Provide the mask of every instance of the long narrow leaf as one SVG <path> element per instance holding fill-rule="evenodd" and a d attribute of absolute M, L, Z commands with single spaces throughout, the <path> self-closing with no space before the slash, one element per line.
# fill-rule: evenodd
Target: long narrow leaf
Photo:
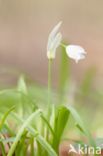
<path fill-rule="evenodd" d="M 4 125 L 5 121 L 10 113 L 12 112 L 10 111 L 13 111 L 15 107 L 11 107 L 3 116 L 0 122 L 0 131 L 3 125 Z"/>
<path fill-rule="evenodd" d="M 63 106 L 59 107 L 59 108 L 56 118 L 55 122 L 55 126 L 54 130 L 55 134 L 53 141 L 53 147 L 58 153 L 59 151 L 58 150 L 60 142 L 62 136 L 66 125 L 70 114 L 67 108 Z"/>
<path fill-rule="evenodd" d="M 51 126 L 48 121 L 43 114 L 42 116 L 41 114 L 41 117 L 48 127 L 54 137 L 54 132 Z"/>
<path fill-rule="evenodd" d="M 1 142 L 0 141 L 1 153 L 2 151 L 2 156 L 6 156 L 6 153 L 4 144 Z"/>
<path fill-rule="evenodd" d="M 94 140 L 91 135 L 91 134 L 85 125 L 79 114 L 77 112 L 72 106 L 67 106 L 67 108 L 70 112 L 74 119 L 75 119 L 77 126 L 81 132 L 83 132 L 88 138 L 90 144 L 94 146 L 95 146 L 95 144 Z"/>
<path fill-rule="evenodd" d="M 41 110 L 37 110 L 37 111 L 31 114 L 29 118 L 25 121 L 17 134 L 17 135 L 14 142 L 11 147 L 9 151 L 8 156 L 12 156 L 18 143 L 18 142 L 20 139 L 25 129 L 30 123 L 33 119 L 35 117 L 41 113 Z"/>
<path fill-rule="evenodd" d="M 27 128 L 28 130 L 35 138 L 41 145 L 48 153 L 50 156 L 57 156 L 56 152 L 55 152 L 49 143 L 40 135 L 38 131 L 33 128 L 31 127 L 33 126 L 28 125 Z M 23 121 L 20 117 L 13 113 L 14 118 L 22 124 L 23 122 L 24 124 L 24 119 Z"/>

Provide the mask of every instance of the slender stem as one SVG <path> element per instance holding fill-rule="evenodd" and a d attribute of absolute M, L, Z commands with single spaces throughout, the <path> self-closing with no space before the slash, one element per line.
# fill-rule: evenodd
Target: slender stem
<path fill-rule="evenodd" d="M 35 149 L 34 144 L 34 138 L 32 138 L 30 139 L 31 149 L 31 156 L 35 156 L 35 153 L 33 152 L 35 151 L 34 147 Z"/>
<path fill-rule="evenodd" d="M 50 123 L 50 121 L 51 107 L 51 101 L 52 103 L 51 96 L 51 80 L 52 72 L 51 67 L 52 63 L 52 59 L 49 59 L 48 66 L 48 109 L 47 118 Z M 49 141 L 49 131 L 47 126 L 46 136 L 46 140 Z"/>
<path fill-rule="evenodd" d="M 48 104 L 50 107 L 51 101 L 51 76 L 52 74 L 51 71 L 52 73 L 51 69 L 52 61 L 53 60 L 49 59 L 48 66 Z"/>
<path fill-rule="evenodd" d="M 60 43 L 60 45 L 64 48 L 66 48 L 66 45 L 64 43 Z"/>

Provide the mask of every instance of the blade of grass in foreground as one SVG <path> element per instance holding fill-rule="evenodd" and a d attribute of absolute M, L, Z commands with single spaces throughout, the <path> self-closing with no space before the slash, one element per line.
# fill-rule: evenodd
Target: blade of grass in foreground
<path fill-rule="evenodd" d="M 18 89 L 17 87 L 18 91 L 19 91 L 25 95 L 27 95 L 27 87 L 23 76 L 21 76 L 18 82 Z"/>
<path fill-rule="evenodd" d="M 2 156 L 6 156 L 6 153 L 4 144 L 1 142 L 0 143 L 0 144 Z"/>
<path fill-rule="evenodd" d="M 54 136 L 54 132 L 51 126 L 48 121 L 44 115 L 41 115 L 41 117 L 47 126 L 53 136 Z"/>
<path fill-rule="evenodd" d="M 27 154 L 27 150 L 29 145 L 28 144 L 27 137 L 28 131 L 26 130 L 24 130 L 22 137 L 21 137 L 18 145 L 15 150 L 15 155 L 18 156 L 18 155 L 21 156 L 26 156 Z"/>
<path fill-rule="evenodd" d="M 79 115 L 75 109 L 71 106 L 67 106 L 68 112 L 69 110 L 71 114 L 75 120 L 77 124 L 77 126 L 82 133 L 84 133 L 84 136 L 85 134 L 88 138 L 90 144 L 94 147 L 95 147 L 95 142 L 91 135 L 91 134 L 87 128 Z"/>
<path fill-rule="evenodd" d="M 53 147 L 57 153 L 58 152 L 60 151 L 58 151 L 59 147 L 59 146 L 61 139 L 62 136 L 66 125 L 68 121 L 70 113 L 66 107 L 64 106 L 60 106 L 58 110 L 55 122 L 55 128 L 54 129 L 55 135 L 53 139 Z"/>
<path fill-rule="evenodd" d="M 0 122 L 0 129 L 1 131 L 3 124 L 4 126 L 5 121 L 10 113 L 12 112 L 10 111 L 13 111 L 15 107 L 11 107 L 3 116 Z"/>
<path fill-rule="evenodd" d="M 57 156 L 56 152 L 55 152 L 49 143 L 38 133 L 38 131 L 33 128 L 31 127 L 33 126 L 28 125 L 27 127 L 28 131 L 32 134 L 32 136 L 36 138 L 36 139 L 40 144 L 48 153 L 50 156 Z M 12 113 L 13 117 L 20 123 L 23 124 L 24 122 L 24 120 L 22 119 L 14 113 Z"/>
<path fill-rule="evenodd" d="M 40 115 L 41 111 L 42 110 L 37 110 L 36 112 L 32 113 L 26 121 L 25 121 L 17 134 L 17 135 L 14 142 L 11 147 L 7 156 L 12 156 L 18 143 L 18 142 L 20 139 L 26 127 L 28 126 L 35 116 Z"/>

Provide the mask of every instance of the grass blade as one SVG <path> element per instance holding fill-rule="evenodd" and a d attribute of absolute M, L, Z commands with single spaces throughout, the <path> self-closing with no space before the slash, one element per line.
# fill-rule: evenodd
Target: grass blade
<path fill-rule="evenodd" d="M 24 78 L 25 77 L 21 76 L 18 82 L 18 89 L 17 87 L 18 91 L 22 92 L 24 95 L 27 95 L 27 89 L 25 81 L 24 82 Z"/>
<path fill-rule="evenodd" d="M 11 107 L 3 116 L 0 122 L 0 129 L 1 131 L 3 124 L 4 126 L 5 121 L 10 113 L 12 112 L 10 111 L 13 111 L 15 107 Z"/>
<path fill-rule="evenodd" d="M 55 126 L 54 130 L 55 134 L 53 141 L 53 148 L 56 149 L 54 150 L 58 152 L 58 150 L 60 142 L 62 136 L 66 125 L 70 114 L 67 108 L 63 106 L 62 106 L 60 107 L 59 107 L 56 118 L 55 122 Z"/>
<path fill-rule="evenodd" d="M 2 155 L 2 156 L 6 156 L 6 153 L 4 145 L 0 140 L 0 144 Z"/>
<path fill-rule="evenodd" d="M 77 124 L 78 129 L 83 133 L 84 133 L 84 136 L 85 134 L 88 138 L 90 144 L 95 147 L 95 143 L 93 138 L 92 138 L 91 134 L 85 125 L 85 124 L 77 112 L 72 106 L 68 106 L 67 109 L 68 109 L 75 120 Z"/>
<path fill-rule="evenodd" d="M 17 135 L 14 142 L 11 147 L 7 156 L 12 156 L 18 143 L 18 142 L 20 139 L 25 129 L 30 123 L 33 119 L 33 118 L 41 113 L 41 110 L 37 110 L 37 111 L 31 114 L 29 118 L 25 121 L 17 134 Z"/>
<path fill-rule="evenodd" d="M 38 133 L 38 131 L 33 128 L 31 127 L 33 126 L 28 125 L 27 127 L 28 131 L 32 134 L 32 136 L 36 137 L 35 138 L 40 144 L 48 153 L 50 156 L 57 156 L 56 152 L 55 152 L 49 143 Z M 12 115 L 13 115 L 15 119 L 21 123 L 21 124 L 24 123 L 24 119 L 23 121 L 20 117 L 13 113 Z"/>
<path fill-rule="evenodd" d="M 41 114 L 41 117 L 48 127 L 52 135 L 54 136 L 54 132 L 51 126 L 48 121 L 43 114 L 42 116 Z"/>

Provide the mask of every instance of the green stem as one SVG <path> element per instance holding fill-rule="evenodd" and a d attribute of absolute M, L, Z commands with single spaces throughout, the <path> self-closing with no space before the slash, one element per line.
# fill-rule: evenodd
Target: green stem
<path fill-rule="evenodd" d="M 48 66 L 48 105 L 47 118 L 50 123 L 50 121 L 51 107 L 52 100 L 51 99 L 51 80 L 52 72 L 51 67 L 52 63 L 52 59 L 49 59 Z M 49 131 L 47 126 L 46 139 L 48 142 L 49 140 Z"/>
<path fill-rule="evenodd" d="M 34 138 L 31 138 L 30 142 L 31 146 L 30 151 L 31 149 L 31 156 L 35 156 L 35 152 L 34 154 L 35 149 L 34 142 Z"/>
<path fill-rule="evenodd" d="M 60 45 L 64 48 L 66 48 L 66 45 L 64 43 L 60 43 Z"/>
<path fill-rule="evenodd" d="M 49 59 L 48 66 L 48 106 L 50 106 L 51 102 L 51 80 L 52 70 L 51 69 L 52 61 L 53 60 Z"/>

